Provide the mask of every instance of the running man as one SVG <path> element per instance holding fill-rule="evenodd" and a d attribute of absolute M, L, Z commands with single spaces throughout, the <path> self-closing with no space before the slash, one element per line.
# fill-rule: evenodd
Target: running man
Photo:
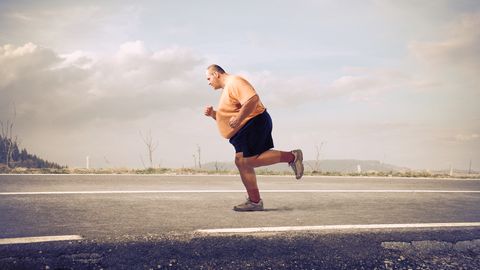
<path fill-rule="evenodd" d="M 246 202 L 233 207 L 234 211 L 263 211 L 263 202 L 260 196 L 254 168 L 284 162 L 289 164 L 295 173 L 296 179 L 300 179 L 303 175 L 304 168 L 303 163 L 303 155 L 301 150 L 295 150 L 288 152 L 273 150 L 272 127 L 272 122 L 271 118 L 252 85 L 242 77 L 228 74 L 219 65 L 211 65 L 207 68 L 206 76 L 210 86 L 215 90 L 223 89 L 219 102 L 217 110 L 214 110 L 212 106 L 207 106 L 204 111 L 204 115 L 213 118 L 216 122 L 221 135 L 230 141 L 235 149 L 235 162 L 248 195 Z"/>

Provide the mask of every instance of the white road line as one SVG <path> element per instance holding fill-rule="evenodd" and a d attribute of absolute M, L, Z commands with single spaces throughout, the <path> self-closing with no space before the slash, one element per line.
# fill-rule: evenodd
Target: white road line
<path fill-rule="evenodd" d="M 237 228 L 208 229 L 200 229 L 195 231 L 197 232 L 210 234 L 225 233 L 246 233 L 269 232 L 278 232 L 301 231 L 317 231 L 340 230 L 365 229 L 391 229 L 414 228 L 434 228 L 457 227 L 480 227 L 480 222 L 471 222 L 469 223 L 428 223 L 406 224 L 377 224 L 355 225 L 335 225 L 313 226 L 294 226 L 272 227 Z"/>
<path fill-rule="evenodd" d="M 80 240 L 84 239 L 81 236 L 77 235 L 63 235 L 59 236 L 48 236 L 32 237 L 10 238 L 8 238 L 0 239 L 0 245 L 16 244 L 37 243 L 43 242 L 60 241 L 67 241 Z"/>
<path fill-rule="evenodd" d="M 245 193 L 245 190 L 218 190 L 212 189 L 214 190 L 124 190 L 112 191 L 108 190 L 102 191 L 61 191 L 41 192 L 43 191 L 35 192 L 0 192 L 0 196 L 23 195 L 59 195 L 82 194 L 135 194 L 158 193 Z M 480 193 L 480 190 L 261 190 L 261 193 Z"/>

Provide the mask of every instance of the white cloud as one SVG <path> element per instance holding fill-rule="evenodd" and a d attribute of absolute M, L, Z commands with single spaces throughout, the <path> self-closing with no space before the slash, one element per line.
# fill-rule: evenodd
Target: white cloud
<path fill-rule="evenodd" d="M 59 50 L 63 53 L 78 50 L 97 50 L 108 51 L 123 41 L 131 39 L 131 36 L 135 36 L 135 30 L 138 25 L 142 9 L 135 5 L 118 5 L 114 3 L 77 3 L 59 2 L 54 4 L 38 3 L 24 4 L 20 3 L 13 5 L 6 15 L 0 14 L 0 20 L 6 27 L 0 27 L 2 34 L 0 42 L 7 43 L 20 44 L 30 41 Z"/>
<path fill-rule="evenodd" d="M 401 90 L 409 83 L 410 77 L 405 73 L 399 70 L 394 69 L 380 68 L 375 69 L 371 68 L 357 67 L 348 67 L 343 70 L 349 74 L 345 75 L 335 80 L 329 85 L 325 94 L 325 97 L 335 97 L 348 96 L 350 101 L 373 102 L 378 102 L 392 91 Z"/>
<path fill-rule="evenodd" d="M 63 54 L 58 55 L 63 59 L 63 62 L 57 67 L 60 68 L 64 68 L 70 66 L 72 66 L 83 69 L 89 69 L 93 67 L 93 66 L 97 61 L 96 56 L 92 53 L 87 52 L 79 50 L 80 51 L 75 51 L 71 53 Z"/>
<path fill-rule="evenodd" d="M 1 47 L 0 48 L 0 52 L 2 56 L 2 57 L 6 58 L 22 56 L 33 52 L 37 49 L 36 45 L 32 43 L 28 43 L 23 46 L 17 48 L 10 44 L 5 45 Z"/>
<path fill-rule="evenodd" d="M 31 43 L 17 47 L 10 45 L 2 46 L 0 50 L 0 86 L 2 113 L 6 110 L 8 103 L 16 103 L 21 110 L 18 114 L 25 113 L 25 121 L 28 117 L 34 122 L 40 119 L 47 119 L 58 124 L 74 123 L 78 124 L 87 123 L 95 119 L 133 119 L 166 109 L 173 110 L 194 106 L 203 99 L 201 93 L 197 90 L 199 81 L 196 72 L 202 62 L 202 57 L 187 49 L 173 48 L 151 52 L 145 48 L 141 41 L 123 44 L 115 55 L 96 57 L 86 52 L 78 51 L 68 54 L 59 54 L 49 49 L 40 47 Z M 192 99 L 185 98 L 188 94 Z"/>
<path fill-rule="evenodd" d="M 266 104 L 281 107 L 295 108 L 303 104 L 328 101 L 332 100 L 354 102 L 379 103 L 390 94 L 395 91 L 403 91 L 407 88 L 415 84 L 425 87 L 433 84 L 429 82 L 414 81 L 409 74 L 398 69 L 388 68 L 346 67 L 342 70 L 345 74 L 332 81 L 320 80 L 313 76 L 298 76 L 286 77 L 269 71 L 265 71 L 253 74 L 248 72 L 239 72 L 253 84 Z"/>
<path fill-rule="evenodd" d="M 43 96 L 40 91 L 50 92 L 49 88 L 43 90 L 44 84 L 49 84 L 48 80 L 53 79 L 48 77 L 51 69 L 57 64 L 61 62 L 61 58 L 52 51 L 38 46 L 32 43 L 28 43 L 24 45 L 17 47 L 8 44 L 0 47 L 0 92 L 4 98 L 0 99 L 0 105 L 5 105 L 16 97 L 20 100 L 38 99 Z"/>
<path fill-rule="evenodd" d="M 117 57 L 121 59 L 126 58 L 132 57 L 133 56 L 137 56 L 141 57 L 142 56 L 146 56 L 148 52 L 147 51 L 143 42 L 138 40 L 133 42 L 128 42 L 121 45 L 117 53 Z"/>
<path fill-rule="evenodd" d="M 6 14 L 6 17 L 13 18 L 11 19 L 27 22 L 29 22 L 33 20 L 33 18 L 29 16 L 22 13 L 16 12 L 12 13 Z"/>
<path fill-rule="evenodd" d="M 321 82 L 313 78 L 307 77 L 284 77 L 268 71 L 264 71 L 259 73 L 253 74 L 246 72 L 241 72 L 242 75 L 253 84 L 254 88 L 258 91 L 260 96 L 265 102 L 267 106 L 270 105 L 281 107 L 288 105 L 289 109 L 293 108 L 305 103 L 316 101 L 320 97 L 321 87 Z"/>
<path fill-rule="evenodd" d="M 456 141 L 465 142 L 476 140 L 478 140 L 480 137 L 480 135 L 475 133 L 473 134 L 457 134 L 455 137 L 455 139 Z"/>
<path fill-rule="evenodd" d="M 172 151 L 179 145 L 167 143 L 181 136 L 188 137 L 196 121 L 204 120 L 201 114 L 201 108 L 212 101 L 214 93 L 208 86 L 204 79 L 204 68 L 202 56 L 187 48 L 174 47 L 155 51 L 150 50 L 140 41 L 122 44 L 117 51 L 109 55 L 95 54 L 83 51 L 61 54 L 49 49 L 30 43 L 21 46 L 5 45 L 0 47 L 0 115 L 5 116 L 10 115 L 14 104 L 17 112 L 16 131 L 28 149 L 47 158 L 72 165 L 82 163 L 87 151 L 98 160 L 100 153 L 122 157 L 116 164 L 135 164 L 142 149 L 138 132 L 150 128 L 164 138 L 163 146 Z M 183 135 L 167 129 L 177 124 L 187 129 Z M 180 163 L 182 159 L 177 156 L 170 159 Z M 130 152 L 134 149 L 139 149 L 133 158 Z M 111 137 L 117 137 L 111 143 L 107 142 Z M 118 145 L 123 139 L 124 145 Z"/>

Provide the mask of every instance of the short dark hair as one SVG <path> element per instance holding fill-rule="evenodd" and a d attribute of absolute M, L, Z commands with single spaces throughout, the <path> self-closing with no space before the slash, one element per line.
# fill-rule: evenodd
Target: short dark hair
<path fill-rule="evenodd" d="M 221 74 L 222 74 L 226 73 L 223 68 L 216 64 L 211 64 L 213 65 L 208 66 L 207 70 L 220 73 Z"/>

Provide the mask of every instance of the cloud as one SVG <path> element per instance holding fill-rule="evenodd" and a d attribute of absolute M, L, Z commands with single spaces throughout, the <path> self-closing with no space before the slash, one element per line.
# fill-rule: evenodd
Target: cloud
<path fill-rule="evenodd" d="M 344 67 L 343 70 L 344 74 L 331 81 L 322 80 L 312 76 L 299 76 L 285 77 L 269 71 L 265 71 L 254 74 L 246 72 L 240 72 L 243 76 L 250 80 L 268 106 L 272 105 L 280 107 L 287 105 L 291 108 L 297 107 L 303 104 L 315 102 L 322 102 L 332 100 L 338 100 L 350 102 L 357 102 L 376 103 L 380 101 L 390 93 L 394 91 L 399 91 L 415 83 L 421 84 L 426 84 L 426 82 L 414 82 L 409 74 L 398 69 L 391 68 Z"/>
<path fill-rule="evenodd" d="M 22 13 L 16 12 L 14 13 L 5 14 L 7 15 L 5 16 L 14 20 L 24 21 L 25 22 L 29 22 L 33 20 L 33 18 Z"/>
<path fill-rule="evenodd" d="M 62 64 L 58 67 L 60 68 L 69 67 L 67 66 L 72 66 L 83 69 L 90 69 L 96 62 L 96 57 L 94 54 L 82 51 L 75 51 L 75 52 L 64 54 L 59 55 L 63 60 Z"/>
<path fill-rule="evenodd" d="M 251 82 L 261 97 L 265 102 L 267 106 L 270 105 L 281 107 L 288 105 L 288 108 L 293 108 L 303 104 L 317 100 L 319 99 L 321 88 L 321 83 L 320 81 L 310 77 L 284 77 L 269 71 L 265 71 L 253 74 L 246 72 L 240 72 L 241 75 Z"/>
<path fill-rule="evenodd" d="M 13 105 L 16 110 L 15 131 L 21 139 L 22 145 L 30 151 L 48 159 L 75 166 L 82 165 L 86 154 L 90 155 L 97 166 L 103 166 L 99 158 L 104 155 L 113 160 L 116 166 L 137 166 L 139 154 L 144 152 L 138 131 L 151 129 L 162 141 L 162 153 L 182 153 L 168 159 L 168 166 L 181 163 L 185 155 L 189 157 L 190 148 L 177 150 L 190 143 L 192 133 L 196 134 L 196 138 L 202 138 L 209 134 L 207 130 L 196 127 L 199 121 L 209 121 L 201 113 L 201 108 L 216 98 L 204 79 L 204 61 L 202 55 L 188 48 L 172 47 L 152 51 L 141 41 L 132 41 L 121 45 L 110 54 L 92 53 L 85 51 L 75 51 L 68 53 L 63 53 L 31 43 L 20 46 L 8 45 L 0 46 L 0 121 L 13 117 Z M 215 130 L 208 130 L 214 135 Z"/>
<path fill-rule="evenodd" d="M 55 90 L 48 86 L 54 83 L 58 83 L 57 78 L 52 77 L 51 69 L 62 61 L 61 58 L 49 49 L 41 48 L 32 43 L 28 43 L 19 47 L 11 45 L 5 45 L 0 47 L 0 93 L 2 97 L 0 100 L 1 112 L 7 108 L 9 103 L 16 101 L 22 105 L 29 102 L 29 100 L 34 100 L 32 104 L 38 104 L 40 107 L 43 103 L 48 102 L 48 98 L 56 98 L 48 95 L 55 94 Z"/>
<path fill-rule="evenodd" d="M 59 128 L 74 125 L 84 125 L 92 122 L 125 121 L 133 120 L 167 110 L 173 111 L 200 105 L 206 99 L 199 90 L 200 78 L 198 71 L 203 61 L 202 56 L 189 49 L 177 47 L 154 51 L 149 51 L 141 41 L 123 43 L 115 54 L 98 56 L 86 52 L 78 51 L 66 54 L 60 54 L 52 50 L 29 43 L 22 46 L 5 45 L 0 48 L 0 113 L 5 114 L 12 103 L 16 104 L 18 116 L 23 120 L 24 125 L 48 124 Z"/>
<path fill-rule="evenodd" d="M 8 44 L 0 47 L 0 61 L 2 84 L 7 85 L 12 81 L 7 78 L 15 79 L 19 75 L 27 73 L 30 74 L 37 71 L 49 68 L 60 60 L 51 50 L 40 48 L 36 45 L 32 43 L 28 43 L 19 47 Z"/>
<path fill-rule="evenodd" d="M 477 73 L 480 67 L 480 13 L 464 15 L 457 21 L 450 24 L 448 28 L 444 29 L 437 35 L 445 37 L 437 41 L 413 41 L 408 44 L 409 52 L 423 63 L 424 70 L 417 68 L 418 62 L 410 69 L 406 64 L 406 59 L 402 59 L 400 67 L 346 67 L 342 70 L 344 74 L 330 81 L 322 80 L 312 76 L 284 77 L 269 71 L 265 71 L 257 74 L 251 74 L 245 73 L 254 83 L 259 90 L 263 91 L 262 96 L 268 103 L 280 106 L 287 105 L 295 107 L 306 103 L 333 100 L 342 100 L 352 102 L 372 103 L 376 104 L 384 102 L 388 98 L 396 91 L 423 91 L 449 87 L 453 85 L 465 87 L 478 86 L 479 78 Z"/>
<path fill-rule="evenodd" d="M 410 81 L 410 76 L 403 72 L 397 69 L 353 67 L 345 67 L 344 72 L 348 74 L 342 76 L 330 83 L 325 92 L 324 97 L 331 98 L 346 96 L 352 102 L 377 102 L 390 92 L 403 89 Z"/>
<path fill-rule="evenodd" d="M 75 3 L 59 2 L 54 5 L 37 3 L 8 3 L 4 13 L 0 15 L 1 34 L 0 42 L 7 43 L 22 44 L 28 41 L 33 41 L 38 44 L 47 44 L 48 47 L 61 49 L 63 52 L 81 49 L 100 50 L 110 50 L 115 46 L 135 35 L 140 19 L 142 9 L 136 5 L 126 4 L 119 4 L 105 2 L 100 4 L 96 3 Z"/>
<path fill-rule="evenodd" d="M 465 142 L 476 140 L 478 140 L 480 137 L 480 135 L 475 133 L 473 134 L 457 134 L 455 137 L 455 139 L 456 141 Z"/>

